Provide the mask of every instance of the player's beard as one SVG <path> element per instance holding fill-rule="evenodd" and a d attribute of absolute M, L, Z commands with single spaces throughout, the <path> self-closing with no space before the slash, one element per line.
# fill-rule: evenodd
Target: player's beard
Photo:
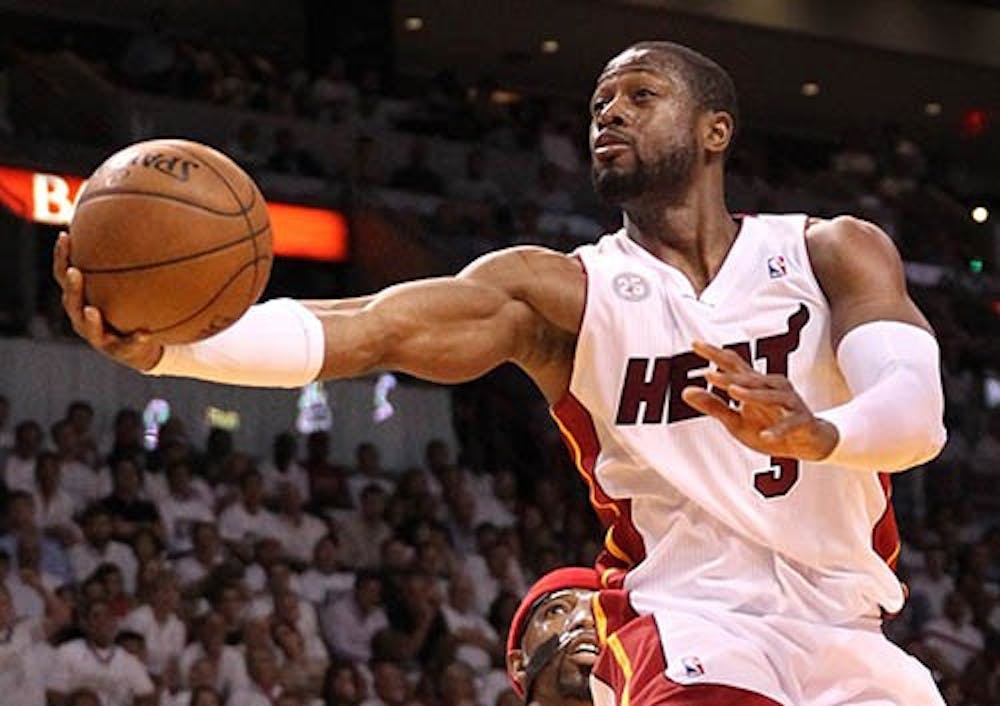
<path fill-rule="evenodd" d="M 614 164 L 592 166 L 591 175 L 593 187 L 599 198 L 605 203 L 612 206 L 621 206 L 640 197 L 651 196 L 669 203 L 676 202 L 689 186 L 697 154 L 697 149 L 693 131 L 674 144 L 654 162 L 645 162 L 634 148 L 632 152 L 633 164 L 631 169 L 619 167 Z"/>
<path fill-rule="evenodd" d="M 586 667 L 570 662 L 564 658 L 564 663 L 560 664 L 556 685 L 559 696 L 565 699 L 574 699 L 590 703 L 591 695 L 589 685 L 590 667 Z"/>

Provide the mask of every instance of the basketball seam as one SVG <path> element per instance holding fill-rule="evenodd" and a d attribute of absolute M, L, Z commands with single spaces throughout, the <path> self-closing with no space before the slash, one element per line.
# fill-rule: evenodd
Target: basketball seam
<path fill-rule="evenodd" d="M 237 270 L 225 281 L 211 298 L 201 307 L 196 311 L 188 316 L 167 326 L 150 330 L 149 334 L 160 334 L 187 323 L 204 313 L 207 309 L 213 305 L 235 279 L 249 267 L 256 267 L 256 260 L 251 260 L 243 265 Z"/>
<path fill-rule="evenodd" d="M 245 206 L 236 199 L 241 209 L 231 212 L 217 209 L 177 196 L 156 192 L 152 192 L 139 189 L 111 188 L 87 193 L 78 201 L 76 209 L 86 203 L 99 198 L 123 195 L 128 196 L 140 196 L 180 203 L 214 215 L 229 217 L 245 217 L 254 206 L 256 202 L 256 193 L 254 193 L 252 202 Z"/>
<path fill-rule="evenodd" d="M 90 275 L 117 274 L 159 268 L 157 267 L 173 265 L 205 256 L 215 254 L 221 251 L 255 238 L 266 231 L 270 230 L 270 223 L 264 227 L 239 238 L 200 252 L 177 257 L 168 260 L 132 265 L 90 269 L 80 265 L 75 265 L 83 274 Z M 258 259 L 255 247 L 254 256 L 254 263 Z"/>
<path fill-rule="evenodd" d="M 246 222 L 248 232 L 253 232 L 253 226 L 249 218 L 249 211 L 256 202 L 258 188 L 248 174 L 247 178 L 251 185 L 251 203 L 245 207 L 236 191 L 223 174 L 211 164 L 208 160 L 204 160 L 205 165 L 219 178 L 229 191 L 238 205 L 244 209 L 241 214 Z M 256 234 L 252 234 L 253 238 L 252 245 L 254 252 L 253 264 L 254 268 L 254 273 L 246 305 L 248 309 L 253 304 L 254 294 L 257 288 L 256 284 L 259 273 L 257 263 L 259 259 L 259 254 L 256 239 Z M 177 149 L 195 159 L 198 157 L 182 146 L 177 145 Z"/>

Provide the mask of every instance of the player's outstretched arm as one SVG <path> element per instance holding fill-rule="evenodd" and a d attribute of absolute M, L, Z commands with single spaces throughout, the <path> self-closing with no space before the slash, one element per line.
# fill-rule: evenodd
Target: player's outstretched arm
<path fill-rule="evenodd" d="M 184 346 L 159 346 L 144 335 L 119 336 L 106 329 L 96 308 L 84 304 L 82 273 L 69 265 L 70 238 L 64 234 L 57 245 L 53 272 L 63 289 L 63 303 L 76 331 L 99 350 L 122 363 L 145 372 L 192 377 L 245 385 L 294 387 L 318 378 L 348 378 L 380 369 L 400 370 L 434 382 L 455 382 L 472 379 L 507 361 L 518 363 L 550 394 L 547 355 L 576 332 L 583 306 L 583 272 L 569 256 L 539 248 L 513 248 L 482 257 L 456 276 L 421 280 L 391 287 L 375 295 L 346 300 L 308 301 L 276 300 L 255 306 L 230 328 L 207 340 Z"/>
<path fill-rule="evenodd" d="M 831 336 L 839 364 L 854 399 L 830 410 L 811 411 L 783 375 L 761 375 L 732 352 L 698 342 L 695 351 L 715 364 L 716 370 L 707 374 L 709 382 L 740 403 L 738 411 L 703 389 L 688 387 L 683 396 L 693 407 L 720 420 L 733 435 L 752 448 L 776 456 L 815 460 L 867 470 L 901 471 L 935 457 L 945 442 L 938 348 L 930 327 L 907 293 L 902 263 L 890 239 L 876 226 L 853 218 L 844 217 L 811 225 L 807 238 L 811 263 L 831 308 Z"/>

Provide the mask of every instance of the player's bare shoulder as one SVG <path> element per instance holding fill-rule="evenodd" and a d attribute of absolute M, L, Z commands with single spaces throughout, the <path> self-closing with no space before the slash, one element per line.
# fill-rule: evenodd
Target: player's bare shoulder
<path fill-rule="evenodd" d="M 496 287 L 512 297 L 528 305 L 551 325 L 563 332 L 574 334 L 578 332 L 585 304 L 586 290 L 586 275 L 577 257 L 539 246 L 517 246 L 496 251 L 479 258 L 465 268 L 458 276 Z"/>
<path fill-rule="evenodd" d="M 806 226 L 806 246 L 814 273 L 831 306 L 831 335 L 835 344 L 850 329 L 864 322 L 884 319 L 906 322 L 930 330 L 929 324 L 908 296 L 903 262 L 894 244 L 887 234 L 875 224 L 848 215 L 828 220 L 811 220 Z"/>
<path fill-rule="evenodd" d="M 830 219 L 811 218 L 806 225 L 806 245 L 812 267 L 820 284 L 829 297 L 844 285 L 850 285 L 858 279 L 866 279 L 872 275 L 902 283 L 904 277 L 901 258 L 891 238 L 876 224 L 851 216 L 840 216 Z"/>
<path fill-rule="evenodd" d="M 811 259 L 816 266 L 816 260 L 862 253 L 892 257 L 899 260 L 898 253 L 890 237 L 877 224 L 849 215 L 843 215 L 828 219 L 809 217 L 806 228 L 806 241 Z"/>

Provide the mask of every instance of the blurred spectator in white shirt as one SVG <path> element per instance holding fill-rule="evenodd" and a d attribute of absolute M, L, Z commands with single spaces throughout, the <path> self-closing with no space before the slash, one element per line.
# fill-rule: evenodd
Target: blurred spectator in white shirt
<path fill-rule="evenodd" d="M 42 433 L 40 425 L 32 420 L 26 420 L 18 423 L 15 427 L 13 449 L 7 457 L 3 470 L 2 479 L 8 490 L 22 490 L 30 493 L 35 491 L 34 476 L 36 460 L 41 450 L 42 440 Z"/>
<path fill-rule="evenodd" d="M 375 696 L 364 701 L 360 706 L 403 706 L 407 703 L 412 690 L 403 669 L 397 663 L 386 661 L 379 661 L 372 665 L 372 685 Z"/>
<path fill-rule="evenodd" d="M 308 564 L 317 541 L 328 533 L 329 529 L 325 522 L 310 514 L 303 512 L 303 496 L 295 485 L 287 483 L 279 490 L 280 504 L 279 512 L 275 517 L 275 535 L 281 543 L 285 556 L 300 565 Z"/>
<path fill-rule="evenodd" d="M 79 688 L 92 688 L 106 706 L 154 706 L 157 702 L 155 687 L 142 663 L 130 653 L 115 644 L 114 639 L 118 629 L 118 622 L 107 603 L 101 600 L 92 600 L 83 607 L 81 623 L 85 637 L 64 643 L 56 649 L 54 663 L 49 671 L 48 688 L 58 700 Z"/>
<path fill-rule="evenodd" d="M 85 449 L 71 423 L 66 420 L 60 420 L 51 426 L 50 433 L 60 462 L 61 474 L 61 486 L 72 499 L 75 511 L 79 512 L 91 503 L 108 495 L 112 489 L 111 475 L 107 469 L 96 469 L 80 461 L 80 457 Z"/>
<path fill-rule="evenodd" d="M 48 534 L 67 546 L 80 541 L 81 535 L 73 519 L 74 509 L 72 500 L 61 486 L 61 470 L 58 458 L 53 453 L 41 452 L 36 460 L 34 491 L 36 516 L 36 521 L 39 527 Z"/>
<path fill-rule="evenodd" d="M 367 486 L 373 483 L 380 486 L 385 492 L 386 496 L 391 496 L 395 490 L 395 480 L 389 476 L 381 467 L 378 449 L 375 445 L 369 442 L 361 442 L 356 448 L 355 452 L 356 466 L 347 478 L 348 488 L 354 507 L 360 507 L 360 499 L 361 491 Z"/>
<path fill-rule="evenodd" d="M 493 602 L 503 590 L 518 595 L 523 595 L 528 588 L 521 569 L 514 560 L 510 547 L 501 542 L 497 542 L 485 548 L 483 554 L 473 554 L 466 559 L 465 570 L 476 587 L 476 610 L 483 615 L 487 615 Z"/>
<path fill-rule="evenodd" d="M 334 535 L 327 534 L 314 544 L 312 560 L 306 571 L 301 574 L 300 581 L 302 596 L 316 605 L 335 600 L 350 591 L 354 585 L 354 574 L 341 566 L 340 549 Z"/>
<path fill-rule="evenodd" d="M 924 601 L 927 609 L 927 616 L 933 619 L 942 617 L 945 599 L 954 591 L 954 579 L 946 573 L 947 554 L 941 547 L 934 547 L 924 550 L 924 568 L 922 572 L 910 578 L 908 582 L 911 596 L 915 599 Z"/>
<path fill-rule="evenodd" d="M 35 505 L 34 498 L 30 493 L 23 491 L 14 491 L 9 494 L 7 501 L 7 511 L 5 519 L 6 532 L 0 536 L 0 550 L 5 551 L 14 563 L 19 562 L 19 547 L 24 540 L 37 543 L 40 554 L 40 571 L 53 576 L 63 583 L 72 583 L 74 578 L 72 566 L 65 550 L 60 542 L 44 536 L 35 519 Z"/>
<path fill-rule="evenodd" d="M 192 532 L 192 542 L 193 550 L 191 555 L 183 557 L 176 563 L 176 569 L 180 583 L 185 593 L 198 593 L 198 586 L 209 574 L 226 560 L 226 554 L 215 524 L 208 522 L 199 522 L 194 525 Z"/>
<path fill-rule="evenodd" d="M 969 619 L 969 607 L 962 595 L 954 591 L 945 600 L 942 617 L 927 622 L 923 627 L 923 641 L 929 647 L 937 651 L 949 666 L 957 673 L 961 673 L 969 662 L 984 646 L 984 638 L 979 629 L 972 625 Z"/>
<path fill-rule="evenodd" d="M 246 656 L 246 666 L 249 679 L 242 687 L 234 692 L 227 702 L 244 706 L 276 706 L 284 691 L 281 683 L 278 662 L 273 650 L 267 647 L 258 647 L 248 650 Z"/>
<path fill-rule="evenodd" d="M 243 473 L 240 479 L 240 492 L 238 500 L 223 511 L 219 518 L 219 529 L 222 539 L 227 542 L 234 551 L 244 557 L 248 557 L 256 540 L 267 537 L 275 538 L 279 536 L 275 516 L 263 506 L 263 484 L 260 473 L 255 470 L 250 470 Z"/>
<path fill-rule="evenodd" d="M 163 523 L 168 549 L 173 554 L 182 554 L 192 549 L 193 529 L 200 522 L 215 522 L 216 516 L 206 495 L 211 493 L 200 480 L 193 480 L 189 463 L 184 460 L 170 462 L 166 468 L 167 492 L 158 502 L 159 513 Z"/>
<path fill-rule="evenodd" d="M 382 580 L 378 574 L 368 571 L 360 571 L 357 575 L 353 591 L 321 609 L 320 620 L 323 636 L 333 655 L 364 663 L 370 661 L 372 654 L 372 639 L 379 631 L 388 626 L 388 621 L 382 605 Z"/>
<path fill-rule="evenodd" d="M 378 484 L 370 484 L 361 491 L 359 509 L 350 513 L 340 522 L 341 536 L 345 548 L 344 561 L 355 568 L 368 568 L 377 566 L 380 560 L 380 552 L 383 542 L 392 536 L 392 531 L 384 518 L 386 503 L 386 493 Z"/>
<path fill-rule="evenodd" d="M 218 613 L 210 612 L 200 617 L 195 630 L 197 640 L 187 646 L 181 656 L 180 665 L 182 674 L 189 675 L 196 661 L 204 659 L 208 662 L 215 679 L 213 686 L 223 694 L 231 694 L 246 685 L 248 681 L 243 655 L 237 648 L 225 644 L 226 634 L 224 619 Z"/>
<path fill-rule="evenodd" d="M 67 623 L 70 617 L 69 608 L 56 599 L 52 599 L 44 616 L 33 618 L 19 618 L 16 613 L 12 596 L 4 584 L 0 581 L 0 695 L 3 702 L 18 706 L 46 706 L 45 688 L 46 672 L 52 661 L 52 649 L 46 641 Z"/>
<path fill-rule="evenodd" d="M 114 564 L 122 573 L 127 593 L 133 594 L 136 586 L 137 562 L 131 549 L 128 545 L 112 540 L 113 528 L 111 518 L 107 510 L 96 504 L 87 508 L 81 519 L 84 541 L 73 546 L 69 553 L 69 559 L 77 582 L 85 581 L 100 565 L 107 563 Z"/>
<path fill-rule="evenodd" d="M 156 584 L 152 587 L 148 602 L 141 605 L 129 613 L 122 621 L 122 628 L 132 630 L 144 636 L 147 654 L 147 663 L 150 673 L 160 678 L 172 672 L 170 683 L 179 682 L 179 661 L 187 641 L 187 633 L 185 625 L 178 616 L 180 604 L 180 596 L 175 577 L 163 571 L 157 576 Z"/>
<path fill-rule="evenodd" d="M 291 432 L 283 432 L 275 437 L 272 447 L 272 457 L 260 463 L 260 472 L 264 481 L 265 491 L 268 496 L 276 496 L 280 485 L 284 483 L 290 483 L 296 487 L 304 498 L 309 498 L 309 478 L 305 469 L 296 461 L 297 451 L 297 443 L 296 438 Z"/>
<path fill-rule="evenodd" d="M 475 610 L 476 589 L 472 581 L 467 575 L 459 573 L 453 576 L 449 582 L 448 601 L 441 609 L 449 633 L 457 646 L 455 657 L 467 664 L 478 673 L 488 672 L 502 658 L 502 645 L 495 630 L 482 615 Z"/>

